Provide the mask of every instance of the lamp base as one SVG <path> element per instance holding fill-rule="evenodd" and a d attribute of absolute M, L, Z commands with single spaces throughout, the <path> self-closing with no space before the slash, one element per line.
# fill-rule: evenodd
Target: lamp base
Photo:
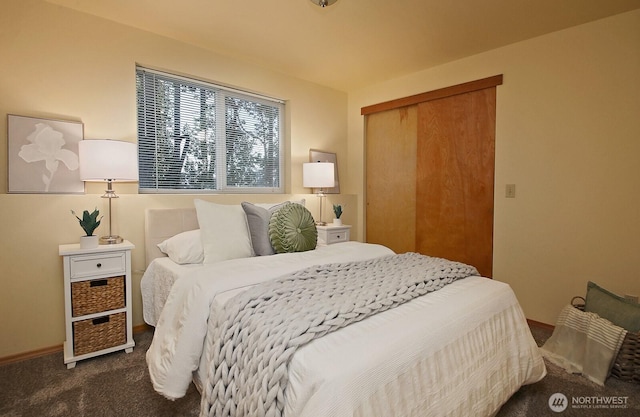
<path fill-rule="evenodd" d="M 102 245 L 114 244 L 118 244 L 123 242 L 123 238 L 117 235 L 113 235 L 109 236 L 104 236 L 100 237 L 99 242 Z"/>

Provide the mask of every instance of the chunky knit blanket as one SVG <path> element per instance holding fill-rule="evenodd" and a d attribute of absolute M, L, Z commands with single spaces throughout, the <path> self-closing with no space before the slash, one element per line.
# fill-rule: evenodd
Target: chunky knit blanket
<path fill-rule="evenodd" d="M 284 392 L 288 383 L 288 363 L 297 349 L 314 339 L 438 289 L 458 279 L 478 274 L 476 269 L 468 265 L 413 253 L 404 253 L 365 261 L 322 265 L 302 270 L 277 280 L 260 284 L 236 296 L 226 304 L 224 313 L 218 317 L 213 334 L 214 345 L 210 355 L 201 408 L 201 416 L 217 417 L 232 416 L 273 417 L 282 415 L 284 406 Z"/>

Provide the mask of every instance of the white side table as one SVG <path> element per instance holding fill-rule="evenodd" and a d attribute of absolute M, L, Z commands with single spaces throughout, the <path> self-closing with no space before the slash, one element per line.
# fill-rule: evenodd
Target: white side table
<path fill-rule="evenodd" d="M 327 225 L 325 226 L 316 226 L 318 233 L 318 245 L 328 245 L 343 242 L 350 241 L 350 232 L 351 226 L 347 225 L 337 226 Z"/>
<path fill-rule="evenodd" d="M 65 321 L 66 339 L 64 343 L 64 362 L 69 369 L 75 367 L 77 361 L 120 350 L 131 353 L 135 344 L 132 334 L 131 271 L 131 251 L 135 246 L 127 241 L 119 244 L 102 245 L 92 249 L 81 249 L 79 244 L 59 245 L 59 255 L 63 257 L 64 275 Z"/>

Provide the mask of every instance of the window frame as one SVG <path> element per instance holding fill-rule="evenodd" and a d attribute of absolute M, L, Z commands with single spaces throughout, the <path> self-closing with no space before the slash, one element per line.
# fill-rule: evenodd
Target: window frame
<path fill-rule="evenodd" d="M 145 111 L 140 109 L 141 98 L 139 96 L 138 85 L 141 74 L 147 73 L 162 80 L 192 87 L 209 89 L 216 95 L 215 122 L 215 176 L 216 188 L 160 188 L 158 179 L 155 180 L 156 187 L 141 187 L 142 181 L 138 182 L 138 193 L 143 194 L 282 194 L 285 190 L 285 131 L 286 100 L 267 96 L 217 83 L 179 75 L 142 66 L 136 64 L 136 121 L 138 141 L 138 157 L 139 165 L 142 166 L 141 154 L 145 154 L 145 165 L 148 160 L 156 159 L 157 150 L 154 146 L 154 154 L 150 155 L 146 148 L 144 153 L 141 144 L 141 124 L 140 115 Z M 227 184 L 227 155 L 226 106 L 225 102 L 227 96 L 256 103 L 277 107 L 278 131 L 277 163 L 278 177 L 278 187 L 235 186 Z"/>

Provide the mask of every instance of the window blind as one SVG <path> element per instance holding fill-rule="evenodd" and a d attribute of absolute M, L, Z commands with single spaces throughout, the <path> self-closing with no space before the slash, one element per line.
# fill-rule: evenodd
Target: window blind
<path fill-rule="evenodd" d="M 139 192 L 229 192 L 260 193 L 283 192 L 282 168 L 284 103 L 279 100 L 208 83 L 137 67 L 136 76 L 138 123 Z"/>

